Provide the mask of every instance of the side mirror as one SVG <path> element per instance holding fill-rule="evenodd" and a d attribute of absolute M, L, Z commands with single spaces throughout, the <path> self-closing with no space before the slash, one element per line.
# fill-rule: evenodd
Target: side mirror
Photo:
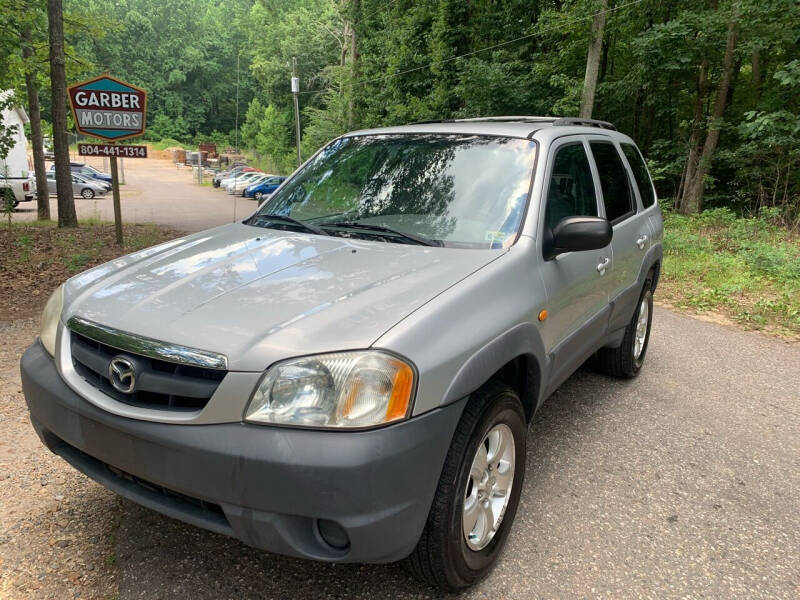
<path fill-rule="evenodd" d="M 562 253 L 602 249 L 612 241 L 613 231 L 607 219 L 598 217 L 581 216 L 563 218 L 554 228 L 548 250 L 545 254 L 545 258 L 549 260 Z"/>

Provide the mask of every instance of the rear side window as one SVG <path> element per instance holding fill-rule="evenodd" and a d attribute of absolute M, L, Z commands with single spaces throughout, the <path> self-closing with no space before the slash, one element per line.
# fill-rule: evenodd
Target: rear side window
<path fill-rule="evenodd" d="M 616 222 L 634 212 L 634 204 L 632 191 L 626 170 L 620 156 L 612 143 L 600 141 L 591 141 L 590 145 L 597 167 L 600 179 L 607 219 L 612 223 Z"/>
<path fill-rule="evenodd" d="M 546 225 L 552 229 L 564 218 L 572 216 L 597 216 L 597 201 L 589 161 L 583 144 L 577 143 L 561 147 L 556 153 L 549 183 L 546 212 Z"/>
<path fill-rule="evenodd" d="M 650 178 L 644 161 L 640 153 L 636 147 L 630 144 L 623 143 L 621 146 L 623 153 L 627 159 L 632 169 L 643 205 L 646 208 L 652 206 L 655 202 L 655 196 L 652 183 Z"/>

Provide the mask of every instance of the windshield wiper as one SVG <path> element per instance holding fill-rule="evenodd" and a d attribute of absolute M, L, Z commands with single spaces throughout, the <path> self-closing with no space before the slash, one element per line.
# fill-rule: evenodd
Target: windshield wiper
<path fill-rule="evenodd" d="M 248 224 L 252 224 L 256 226 L 265 227 L 261 224 L 255 225 L 254 221 L 271 221 L 283 223 L 297 227 L 305 231 L 319 235 L 329 236 L 327 235 L 331 235 L 319 227 L 287 216 L 270 214 L 266 215 L 258 214 L 253 217 Z"/>
<path fill-rule="evenodd" d="M 357 229 L 367 230 L 380 233 L 386 233 L 409 240 L 420 245 L 440 247 L 444 244 L 439 240 L 433 240 L 411 233 L 404 232 L 393 228 L 381 225 L 356 222 L 341 221 L 343 222 L 326 223 L 322 227 L 335 227 Z"/>

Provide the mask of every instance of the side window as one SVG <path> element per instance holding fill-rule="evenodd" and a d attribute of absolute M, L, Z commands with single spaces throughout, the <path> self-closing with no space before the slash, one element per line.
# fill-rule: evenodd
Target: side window
<path fill-rule="evenodd" d="M 652 183 L 650 178 L 644 161 L 638 149 L 631 144 L 622 143 L 621 146 L 623 153 L 627 159 L 632 169 L 644 208 L 652 206 L 655 202 L 655 196 Z"/>
<path fill-rule="evenodd" d="M 612 224 L 635 211 L 634 199 L 627 173 L 621 158 L 612 142 L 596 141 L 591 141 L 590 145 L 597 167 L 600 178 L 607 218 Z"/>
<path fill-rule="evenodd" d="M 551 173 L 548 191 L 545 222 L 550 229 L 554 228 L 563 218 L 573 216 L 597 216 L 597 200 L 589 160 L 582 143 L 578 142 L 561 147 L 556 153 Z"/>

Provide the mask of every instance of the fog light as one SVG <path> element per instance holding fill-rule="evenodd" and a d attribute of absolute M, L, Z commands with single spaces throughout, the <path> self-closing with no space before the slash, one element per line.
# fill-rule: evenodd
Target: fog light
<path fill-rule="evenodd" d="M 346 550 L 350 545 L 349 537 L 344 529 L 337 523 L 333 521 L 325 519 L 318 519 L 318 525 L 319 533 L 324 541 L 330 546 L 338 550 Z"/>

